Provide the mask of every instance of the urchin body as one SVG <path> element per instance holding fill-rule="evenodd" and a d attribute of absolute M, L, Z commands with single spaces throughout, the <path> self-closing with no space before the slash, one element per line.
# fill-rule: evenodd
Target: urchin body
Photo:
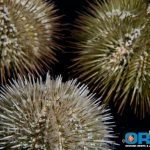
<path fill-rule="evenodd" d="M 115 105 L 117 105 L 119 113 L 123 111 L 127 103 L 128 103 L 134 111 L 134 113 L 139 115 L 140 117 L 144 117 L 147 112 L 149 112 L 150 102 L 149 104 L 150 96 L 150 52 L 150 31 L 149 24 L 150 20 L 148 4 L 143 0 L 111 0 L 101 5 L 99 1 L 96 5 L 92 3 L 87 14 L 81 16 L 78 22 L 78 28 L 75 34 L 77 39 L 78 55 L 75 61 L 75 70 L 81 80 L 89 84 L 92 89 L 103 95 L 105 102 L 113 101 Z"/>
<path fill-rule="evenodd" d="M 3 90 L 0 101 L 0 149 L 34 149 L 57 150 L 68 150 L 93 149 L 108 150 L 110 145 L 112 144 L 111 138 L 113 138 L 112 123 L 112 118 L 107 108 L 106 110 L 103 105 L 99 106 L 94 101 L 93 95 L 90 95 L 88 90 L 86 86 L 82 86 L 79 84 L 77 84 L 75 80 L 68 81 L 63 84 L 61 77 L 59 77 L 55 80 L 51 80 L 48 75 L 45 84 L 41 80 L 36 83 L 32 77 L 29 77 L 29 81 L 24 78 L 14 81 L 11 86 L 6 86 Z"/>
<path fill-rule="evenodd" d="M 41 0 L 1 0 L 0 3 L 0 71 L 1 81 L 4 81 L 6 76 L 10 77 L 10 74 L 15 77 L 18 72 L 21 74 L 35 72 L 42 72 L 42 66 L 48 67 L 48 62 L 51 63 L 55 60 L 54 53 L 55 44 L 54 40 L 56 35 L 57 27 L 57 20 L 55 16 L 55 12 L 53 4 L 49 5 Z"/>

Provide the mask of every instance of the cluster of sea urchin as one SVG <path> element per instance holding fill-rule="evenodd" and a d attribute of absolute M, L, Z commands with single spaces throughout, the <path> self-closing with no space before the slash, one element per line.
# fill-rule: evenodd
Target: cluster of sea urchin
<path fill-rule="evenodd" d="M 2 94 L 0 100 L 0 149 L 33 149 L 56 150 L 66 150 L 95 149 L 108 150 L 110 145 L 112 144 L 111 138 L 113 138 L 112 127 L 113 123 L 111 122 L 112 118 L 107 109 L 103 105 L 99 106 L 94 101 L 93 95 L 90 95 L 88 90 L 86 86 L 82 86 L 78 84 L 73 80 L 63 83 L 61 77 L 59 77 L 55 80 L 51 80 L 48 74 L 45 84 L 39 79 L 35 84 L 35 80 L 30 76 L 28 81 L 26 78 L 21 78 L 17 81 L 6 87 L 2 89 Z"/>
<path fill-rule="evenodd" d="M 42 68 L 43 65 L 46 66 L 47 62 L 51 62 L 55 61 L 53 49 L 55 47 L 54 40 L 56 35 L 57 27 L 57 22 L 56 24 L 57 17 L 55 17 L 55 12 L 53 4 L 49 5 L 41 0 L 0 0 L 0 73 L 1 81 L 4 81 L 6 76 L 16 76 L 16 73 L 20 73 L 20 75 L 27 72 L 33 72 L 43 71 Z"/>
<path fill-rule="evenodd" d="M 121 112 L 123 111 L 127 103 L 129 103 L 136 114 L 144 118 L 146 112 L 150 112 L 150 54 L 150 28 L 149 24 L 150 22 L 149 9 L 148 5 L 145 0 L 110 0 L 105 2 L 101 5 L 100 0 L 95 4 L 91 4 L 89 9 L 87 13 L 82 14 L 78 22 L 76 35 L 78 51 L 78 56 L 76 59 L 75 69 L 80 79 L 89 84 L 92 88 L 94 90 L 103 95 L 103 98 L 105 98 L 105 102 L 113 101 L 118 107 L 118 111 Z"/>

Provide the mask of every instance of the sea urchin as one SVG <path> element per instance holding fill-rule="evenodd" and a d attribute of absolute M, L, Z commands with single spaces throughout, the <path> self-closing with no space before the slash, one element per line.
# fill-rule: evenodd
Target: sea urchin
<path fill-rule="evenodd" d="M 144 117 L 147 112 L 150 112 L 150 54 L 150 17 L 148 3 L 144 0 L 111 0 L 105 1 L 101 4 L 100 0 L 93 4 L 91 3 L 89 8 L 88 13 L 81 14 L 78 22 L 76 31 L 74 35 L 77 39 L 76 46 L 78 49 L 78 55 L 75 61 L 75 71 L 81 80 L 89 84 L 92 89 L 98 93 L 103 96 L 104 101 L 107 102 L 113 101 L 114 104 L 117 105 L 119 112 L 123 112 L 124 109 L 127 104 L 128 103 L 134 111 L 134 113 L 140 116 L 140 117 Z"/>
<path fill-rule="evenodd" d="M 108 150 L 113 142 L 112 143 L 113 134 L 112 127 L 113 123 L 111 121 L 112 117 L 108 111 L 103 105 L 98 106 L 98 105 L 94 99 L 93 95 L 89 94 L 86 86 L 82 86 L 76 83 L 76 80 L 71 80 L 63 83 L 61 77 L 59 77 L 55 80 L 51 80 L 48 74 L 45 84 L 40 80 L 35 81 L 31 76 L 28 81 L 26 78 L 19 78 L 19 80 L 13 82 L 11 86 L 7 86 L 3 88 L 0 100 L 0 149 L 33 149 L 56 150 L 76 150 L 91 149 Z"/>
<path fill-rule="evenodd" d="M 0 0 L 0 75 L 1 81 L 4 81 L 6 76 L 13 76 L 15 77 L 18 72 L 22 74 L 26 72 L 34 72 L 43 71 L 41 66 L 48 66 L 47 63 L 55 61 L 53 49 L 55 45 L 54 39 L 56 38 L 57 24 L 57 18 L 55 15 L 54 5 L 52 4 L 49 5 L 45 2 L 41 0 Z"/>

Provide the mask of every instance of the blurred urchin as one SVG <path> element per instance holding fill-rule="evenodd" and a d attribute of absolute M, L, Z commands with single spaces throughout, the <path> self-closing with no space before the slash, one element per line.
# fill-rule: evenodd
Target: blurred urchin
<path fill-rule="evenodd" d="M 89 84 L 91 88 L 101 94 L 105 100 L 105 102 L 113 101 L 116 106 L 118 107 L 118 111 L 122 113 L 127 103 L 129 103 L 135 114 L 139 115 L 140 117 L 144 117 L 146 112 L 150 112 L 150 68 L 150 29 L 149 22 L 150 24 L 149 8 L 147 2 L 144 0 L 111 0 L 105 1 L 102 5 L 99 0 L 94 4 L 90 3 L 90 6 L 87 13 L 82 14 L 78 20 L 76 32 L 74 32 L 74 35 L 77 40 L 76 44 L 77 50 L 78 55 L 75 61 L 74 69 L 77 74 L 81 80 Z"/>
<path fill-rule="evenodd" d="M 0 73 L 1 81 L 4 81 L 6 76 L 14 76 L 15 78 L 17 71 L 21 74 L 32 72 L 36 72 L 43 71 L 43 66 L 48 67 L 48 62 L 51 63 L 55 60 L 54 54 L 54 50 L 56 47 L 55 39 L 57 38 L 58 22 L 58 17 L 56 17 L 55 12 L 54 5 L 51 3 L 47 3 L 41 0 L 1 0 L 0 3 Z"/>
<path fill-rule="evenodd" d="M 94 98 L 92 94 L 90 94 L 86 86 L 82 85 L 76 83 L 76 80 L 71 80 L 66 82 L 62 82 L 62 78 L 60 76 L 55 80 L 51 80 L 48 74 L 46 80 L 44 83 L 40 80 L 35 81 L 32 77 L 29 76 L 28 80 L 25 78 L 19 78 L 19 80 L 13 82 L 10 86 L 6 86 L 2 88 L 2 92 L 0 100 L 0 149 L 34 149 L 57 150 L 68 150 L 93 149 L 108 150 L 113 143 L 112 139 L 114 136 L 112 127 L 113 127 L 112 117 L 107 109 L 103 105 L 97 106 L 99 105 Z"/>

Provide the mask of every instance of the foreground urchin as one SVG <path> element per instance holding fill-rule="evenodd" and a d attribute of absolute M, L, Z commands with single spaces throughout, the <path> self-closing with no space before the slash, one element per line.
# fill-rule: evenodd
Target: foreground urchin
<path fill-rule="evenodd" d="M 76 46 L 78 49 L 78 55 L 75 61 L 75 71 L 79 77 L 83 81 L 89 84 L 92 89 L 103 95 L 105 102 L 113 101 L 116 106 L 118 107 L 118 111 L 122 113 L 127 103 L 129 103 L 135 114 L 144 117 L 146 112 L 150 112 L 150 54 L 150 29 L 149 25 L 150 21 L 149 10 L 148 4 L 143 0 L 110 0 L 101 4 L 100 5 L 100 1 L 95 4 L 91 4 L 88 13 L 81 15 L 77 25 L 76 33 L 75 31 L 74 34 L 76 36 L 77 42 Z"/>
<path fill-rule="evenodd" d="M 57 28 L 57 18 L 55 15 L 54 4 L 49 4 L 41 0 L 0 0 L 0 76 L 2 81 L 4 81 L 6 76 L 15 75 L 19 72 L 21 74 L 28 72 L 36 72 L 43 71 L 42 66 L 48 67 L 48 62 L 51 63 L 55 60 L 54 53 L 55 43 L 54 39 L 56 38 Z"/>
<path fill-rule="evenodd" d="M 48 74 L 45 84 L 40 80 L 35 81 L 31 76 L 28 81 L 26 78 L 21 78 L 17 81 L 15 81 L 9 86 L 2 88 L 2 92 L 0 102 L 0 149 L 34 149 L 57 150 L 72 150 L 89 149 L 93 149 L 108 150 L 113 143 L 112 139 L 113 137 L 113 126 L 112 117 L 107 109 L 103 105 L 99 106 L 94 101 L 94 97 L 90 94 L 86 86 L 82 86 L 79 84 L 77 84 L 75 80 L 71 80 L 63 83 L 61 77 L 59 77 L 55 80 L 51 80 Z"/>

